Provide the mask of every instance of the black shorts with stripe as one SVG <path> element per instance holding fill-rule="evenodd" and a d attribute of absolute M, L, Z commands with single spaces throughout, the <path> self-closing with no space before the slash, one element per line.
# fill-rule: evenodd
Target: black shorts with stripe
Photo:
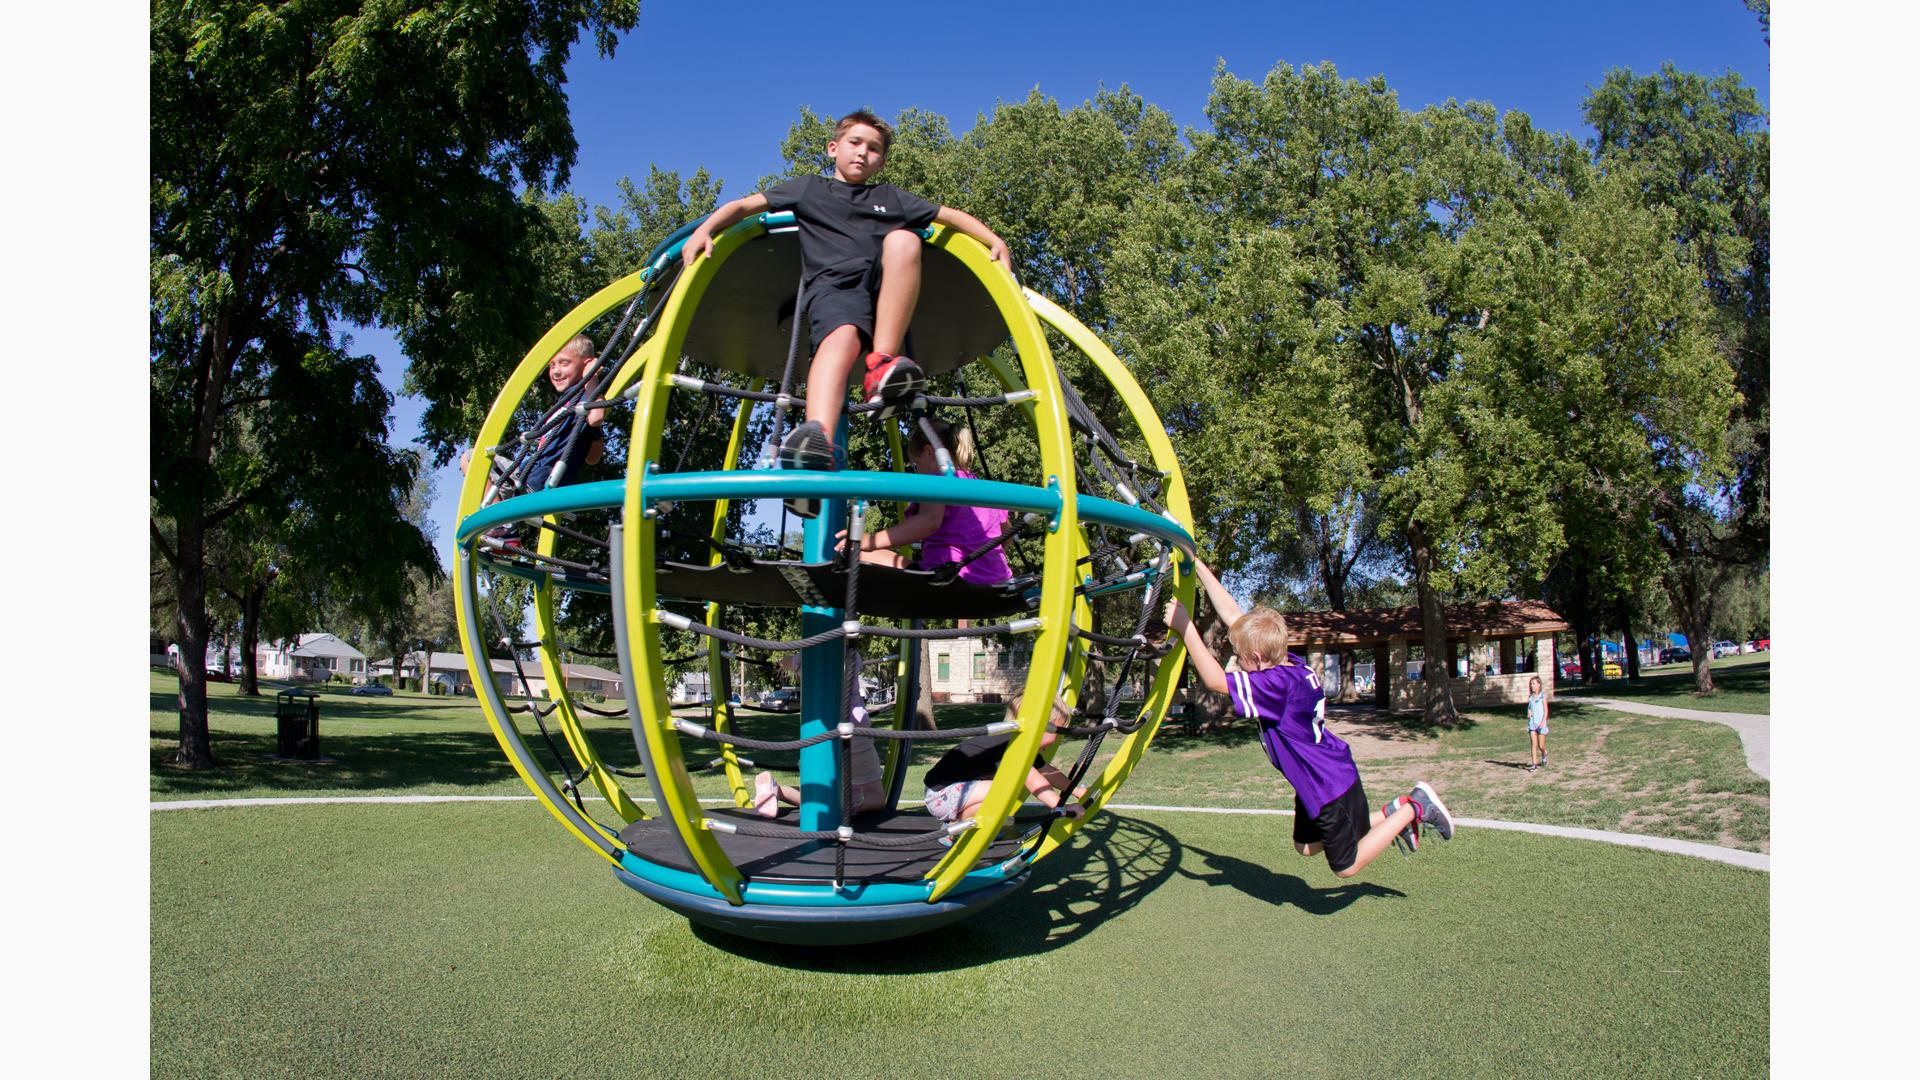
<path fill-rule="evenodd" d="M 1321 844 L 1330 866 L 1336 873 L 1353 865 L 1356 860 L 1358 842 L 1370 831 L 1372 810 L 1360 782 L 1357 778 L 1348 790 L 1322 807 L 1319 816 L 1309 815 L 1297 796 L 1293 836 L 1297 845 Z"/>

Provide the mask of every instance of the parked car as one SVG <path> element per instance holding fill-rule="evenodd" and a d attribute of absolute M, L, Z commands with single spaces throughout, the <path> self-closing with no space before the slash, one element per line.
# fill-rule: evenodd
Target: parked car
<path fill-rule="evenodd" d="M 392 696 L 394 692 L 391 688 L 383 684 L 375 682 L 370 682 L 352 688 L 349 693 L 357 695 L 370 696 Z"/>
<path fill-rule="evenodd" d="M 800 708 L 800 691 L 791 687 L 781 690 L 771 690 L 760 696 L 760 707 L 775 712 L 798 712 Z"/>
<path fill-rule="evenodd" d="M 211 682 L 219 682 L 230 683 L 234 680 L 230 673 L 220 669 L 210 668 L 205 670 L 205 680 Z"/>
<path fill-rule="evenodd" d="M 1761 638 L 1749 643 L 1750 647 L 1750 651 L 1769 651 L 1770 647 L 1770 638 Z"/>
<path fill-rule="evenodd" d="M 1721 658 L 1726 656 L 1739 654 L 1740 649 L 1737 643 L 1725 640 L 1713 642 L 1712 651 L 1713 658 Z"/>
<path fill-rule="evenodd" d="M 1619 662 L 1611 660 L 1603 661 L 1602 673 L 1604 678 L 1620 678 L 1624 677 L 1624 670 Z"/>
<path fill-rule="evenodd" d="M 1683 647 L 1676 647 L 1667 650 L 1667 663 L 1690 663 L 1692 659 L 1690 650 Z"/>
<path fill-rule="evenodd" d="M 1576 659 L 1564 660 L 1560 665 L 1560 674 L 1562 678 L 1577 681 L 1582 680 L 1582 670 L 1581 663 Z"/>

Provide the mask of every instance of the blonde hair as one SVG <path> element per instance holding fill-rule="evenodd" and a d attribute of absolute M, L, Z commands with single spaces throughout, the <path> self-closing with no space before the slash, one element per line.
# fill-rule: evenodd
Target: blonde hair
<path fill-rule="evenodd" d="M 585 358 L 592 358 L 596 355 L 595 344 L 592 338 L 584 334 L 579 334 L 571 338 L 555 353 L 555 357 L 571 352 L 578 354 Z"/>
<path fill-rule="evenodd" d="M 850 112 L 839 119 L 833 129 L 832 140 L 837 141 L 854 125 L 863 124 L 876 130 L 880 136 L 880 145 L 883 155 L 889 153 L 894 132 L 891 126 L 871 111 L 863 109 Z"/>
<path fill-rule="evenodd" d="M 928 417 L 927 421 L 932 425 L 940 443 L 946 447 L 957 469 L 971 469 L 975 455 L 975 443 L 971 427 L 956 428 L 953 424 L 935 417 Z M 909 455 L 916 455 L 924 448 L 931 446 L 924 427 L 916 425 L 909 440 Z"/>
<path fill-rule="evenodd" d="M 1288 654 L 1288 633 L 1284 616 L 1274 608 L 1257 606 L 1245 613 L 1228 628 L 1228 636 L 1236 655 L 1245 667 L 1246 660 L 1256 659 L 1269 665 L 1284 663 Z"/>
<path fill-rule="evenodd" d="M 1052 714 L 1049 720 L 1049 727 L 1053 729 L 1064 730 L 1072 725 L 1072 716 L 1071 709 L 1063 699 L 1054 698 Z M 1016 694 L 1008 699 L 1005 708 L 1005 721 L 1017 722 L 1024 698 L 1024 694 Z"/>

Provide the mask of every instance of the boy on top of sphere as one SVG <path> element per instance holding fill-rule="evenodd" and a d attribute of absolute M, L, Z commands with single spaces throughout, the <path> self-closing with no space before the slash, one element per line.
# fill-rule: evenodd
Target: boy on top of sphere
<path fill-rule="evenodd" d="M 781 467 L 828 471 L 835 467 L 833 438 L 844 404 L 844 391 L 856 361 L 864 354 L 866 400 L 899 406 L 925 390 L 925 375 L 911 359 L 898 355 L 919 294 L 921 240 L 915 231 L 935 222 L 965 233 L 987 246 L 992 260 L 1008 264 L 1007 244 L 973 215 L 928 201 L 875 178 L 885 164 L 893 129 L 873 113 L 861 109 L 840 118 L 826 147 L 834 166 L 833 176 L 805 175 L 722 205 L 693 231 L 682 247 L 682 259 L 688 268 L 713 250 L 713 235 L 753 214 L 793 210 L 802 252 L 803 308 L 794 315 L 810 320 L 813 354 L 807 377 L 806 420 L 790 433 L 779 448 Z"/>

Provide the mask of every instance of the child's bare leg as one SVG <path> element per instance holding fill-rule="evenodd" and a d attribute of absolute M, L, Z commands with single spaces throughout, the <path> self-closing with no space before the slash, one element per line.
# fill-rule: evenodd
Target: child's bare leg
<path fill-rule="evenodd" d="M 874 351 L 896 355 L 900 350 L 917 301 L 921 278 L 921 238 L 911 230 L 899 229 L 887 234 L 883 241 L 880 285 L 875 304 Z"/>
<path fill-rule="evenodd" d="M 859 328 L 850 324 L 840 326 L 828 334 L 816 351 L 808 371 L 806 390 L 806 420 L 821 422 L 829 439 L 834 438 L 847 394 L 850 373 L 860 355 L 861 335 Z"/>
<path fill-rule="evenodd" d="M 1390 846 L 1394 837 L 1412 823 L 1416 812 L 1411 804 L 1403 804 L 1392 815 L 1383 815 L 1377 810 L 1371 816 L 1373 823 L 1369 831 L 1357 844 L 1355 861 L 1351 866 L 1335 872 L 1337 877 L 1346 878 L 1354 875 Z"/>

